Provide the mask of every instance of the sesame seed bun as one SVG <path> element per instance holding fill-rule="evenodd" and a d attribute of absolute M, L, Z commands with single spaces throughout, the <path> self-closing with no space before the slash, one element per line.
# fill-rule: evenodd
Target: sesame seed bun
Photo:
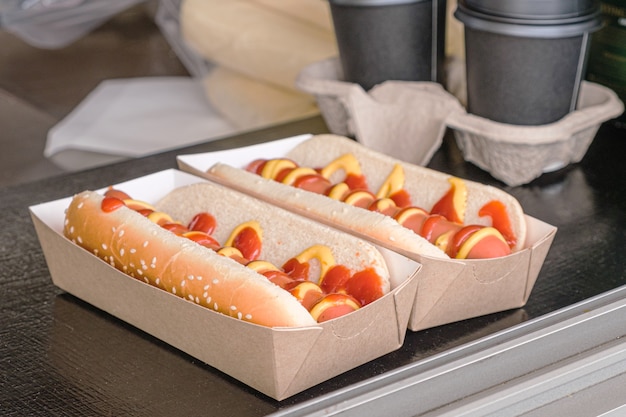
<path fill-rule="evenodd" d="M 124 206 L 109 212 L 102 211 L 103 196 L 93 191 L 84 191 L 73 198 L 66 212 L 64 235 L 78 245 L 130 276 L 194 303 L 238 319 L 269 327 L 298 327 L 315 325 L 316 321 L 295 297 L 256 272 L 227 257 L 218 254 L 188 239 L 180 237 L 156 224 L 136 211 Z M 204 184 L 184 187 L 176 190 L 154 206 L 159 210 L 172 209 L 168 212 L 174 219 L 186 222 L 199 211 L 209 211 L 218 219 L 218 229 L 215 235 L 222 243 L 227 233 L 239 223 L 254 219 L 262 224 L 264 237 L 262 255 L 277 265 L 298 254 L 298 250 L 314 243 L 332 245 L 336 261 L 354 269 L 371 264 L 384 279 L 385 292 L 389 291 L 388 271 L 382 255 L 372 246 L 360 240 L 288 213 L 281 214 L 267 204 L 215 184 Z M 283 220 L 270 223 L 264 221 L 275 216 Z M 306 230 L 307 239 L 301 239 L 301 230 Z M 326 239 L 314 240 L 323 235 Z"/>

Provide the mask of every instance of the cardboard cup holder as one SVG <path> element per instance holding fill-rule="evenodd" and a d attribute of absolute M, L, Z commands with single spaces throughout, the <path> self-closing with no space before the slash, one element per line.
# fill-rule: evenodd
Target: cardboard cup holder
<path fill-rule="evenodd" d="M 594 83 L 582 81 L 577 109 L 556 122 L 537 126 L 522 126 L 498 123 L 469 113 L 452 113 L 445 123 L 454 130 L 456 141 L 466 160 L 489 172 L 492 176 L 511 186 L 526 184 L 548 172 L 552 172 L 578 162 L 583 158 L 602 123 L 620 115 L 624 110 L 624 105 L 614 92 L 608 88 Z"/>
<path fill-rule="evenodd" d="M 495 178 L 511 186 L 526 184 L 545 173 L 557 170 L 582 159 L 601 124 L 623 113 L 624 105 L 615 92 L 604 86 L 586 81 L 581 82 L 576 109 L 555 122 L 541 125 L 516 125 L 497 122 L 469 113 L 453 95 L 439 88 L 434 101 L 432 92 L 442 85 L 433 82 L 411 83 L 386 82 L 366 92 L 356 85 L 342 80 L 343 75 L 335 58 L 311 64 L 303 69 L 297 80 L 298 88 L 315 96 L 321 112 L 332 133 L 353 137 L 365 145 L 411 163 L 426 165 L 440 144 L 446 127 L 454 130 L 455 139 L 465 159 L 491 174 Z M 411 143 L 419 133 L 421 150 L 410 152 L 400 147 L 417 146 Z M 377 96 L 384 86 L 395 102 L 379 100 Z M 419 127 L 410 126 L 419 110 Z M 356 97 L 362 102 L 368 101 L 368 106 L 358 105 Z M 394 149 L 403 149 L 400 155 L 393 155 Z M 414 92 L 409 99 L 405 99 L 410 88 Z M 406 129 L 397 128 L 398 123 L 405 123 Z M 427 130 L 422 127 L 434 124 L 434 128 Z M 390 126 L 397 126 L 390 135 Z"/>

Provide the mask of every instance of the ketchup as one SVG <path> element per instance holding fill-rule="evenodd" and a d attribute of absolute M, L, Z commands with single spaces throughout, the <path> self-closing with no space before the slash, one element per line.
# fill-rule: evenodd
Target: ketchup
<path fill-rule="evenodd" d="M 205 212 L 202 212 L 195 215 L 192 219 L 187 227 L 190 230 L 196 231 L 200 231 L 211 235 L 214 231 L 217 223 L 215 218 L 209 213 Z"/>
<path fill-rule="evenodd" d="M 123 206 L 125 206 L 125 203 L 120 199 L 116 197 L 104 197 L 104 198 L 101 203 L 101 208 L 103 212 L 108 213 L 112 212 Z"/>
<path fill-rule="evenodd" d="M 345 289 L 346 283 L 350 280 L 351 276 L 350 270 L 346 267 L 342 265 L 336 265 L 329 269 L 328 271 L 321 281 L 320 286 L 324 292 L 329 293 L 339 292 L 340 290 Z"/>
<path fill-rule="evenodd" d="M 131 199 L 131 197 L 126 193 L 120 190 L 115 189 L 111 187 L 110 186 L 104 194 L 105 197 L 115 197 L 121 200 Z"/>
<path fill-rule="evenodd" d="M 289 275 L 282 271 L 276 270 L 271 270 L 260 273 L 263 275 L 271 282 L 275 284 L 284 289 L 289 290 L 294 287 L 300 282 L 290 277 Z"/>
<path fill-rule="evenodd" d="M 487 216 L 491 217 L 493 227 L 500 231 L 510 247 L 514 247 L 517 243 L 517 239 L 511 225 L 510 219 L 506 212 L 506 208 L 503 203 L 497 200 L 492 200 L 483 206 L 479 211 L 479 217 Z"/>
<path fill-rule="evenodd" d="M 347 282 L 345 288 L 347 293 L 353 296 L 362 305 L 366 305 L 383 296 L 381 289 L 381 278 L 375 271 L 373 268 L 367 268 L 363 270 L 355 273 Z"/>
<path fill-rule="evenodd" d="M 390 199 L 394 201 L 396 205 L 400 208 L 406 208 L 411 206 L 411 197 L 409 193 L 404 188 L 393 193 L 389 196 Z"/>
<path fill-rule="evenodd" d="M 365 176 L 349 173 L 346 177 L 344 181 L 348 186 L 352 190 L 368 190 L 369 188 Z"/>
<path fill-rule="evenodd" d="M 434 214 L 427 217 L 423 223 L 419 234 L 433 244 L 436 239 L 445 229 L 441 227 L 437 228 L 447 219 L 442 215 L 438 214 Z"/>
<path fill-rule="evenodd" d="M 453 258 L 456 256 L 463 243 L 468 239 L 470 235 L 474 233 L 481 228 L 481 226 L 475 225 L 470 225 L 464 227 L 454 234 L 452 242 L 448 255 Z"/>
<path fill-rule="evenodd" d="M 264 159 L 256 159 L 248 164 L 245 169 L 247 171 L 260 175 L 264 165 L 268 162 Z"/>
<path fill-rule="evenodd" d="M 241 251 L 242 255 L 249 260 L 257 260 L 261 252 L 262 243 L 257 233 L 253 228 L 249 227 L 245 227 L 238 233 L 233 242 L 233 246 Z"/>
<path fill-rule="evenodd" d="M 301 264 L 296 258 L 291 258 L 283 265 L 283 269 L 292 279 L 301 280 L 307 280 L 309 276 L 309 272 L 310 268 L 309 264 L 305 262 Z"/>
<path fill-rule="evenodd" d="M 439 214 L 443 216 L 450 221 L 458 223 L 462 223 L 462 220 L 456 210 L 454 203 L 455 189 L 453 185 L 448 191 L 432 208 L 431 211 L 432 214 Z"/>

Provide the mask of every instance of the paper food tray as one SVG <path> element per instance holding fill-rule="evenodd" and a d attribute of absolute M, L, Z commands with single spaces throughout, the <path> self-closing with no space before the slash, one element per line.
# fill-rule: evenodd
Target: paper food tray
<path fill-rule="evenodd" d="M 62 235 L 64 212 L 72 197 L 62 199 L 29 207 L 31 216 L 50 271 L 53 283 L 71 294 L 159 339 L 275 399 L 281 400 L 399 348 L 403 343 L 417 285 L 417 277 L 420 267 L 419 263 L 380 247 L 395 284 L 390 293 L 373 303 L 353 313 L 315 326 L 299 328 L 270 328 L 249 323 L 220 314 L 128 276 L 71 242 Z M 166 170 L 114 186 L 145 202 L 156 202 L 174 188 L 205 180 L 176 170 Z"/>
<path fill-rule="evenodd" d="M 527 237 L 524 249 L 502 258 L 475 260 L 450 260 L 430 258 L 414 253 L 401 253 L 422 264 L 416 296 L 408 327 L 415 331 L 483 315 L 521 307 L 526 304 L 554 237 L 557 228 L 530 216 L 525 216 L 527 227 Z M 180 169 L 202 177 L 222 181 L 207 172 L 215 163 L 219 162 L 241 168 L 254 159 L 261 157 L 270 158 L 281 158 L 302 141 L 309 139 L 312 135 L 302 135 L 261 144 L 224 151 L 177 156 Z M 347 229 L 333 219 L 321 218 L 311 214 L 309 207 L 297 207 L 258 192 L 254 186 L 242 187 L 231 184 L 226 184 L 260 198 L 345 231 L 393 250 L 386 242 L 373 240 L 370 236 Z M 337 213 L 343 212 L 339 207 Z"/>

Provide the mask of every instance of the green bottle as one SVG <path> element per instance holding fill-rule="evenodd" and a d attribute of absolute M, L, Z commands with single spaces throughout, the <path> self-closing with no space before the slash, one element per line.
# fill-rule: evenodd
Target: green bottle
<path fill-rule="evenodd" d="M 587 80 L 609 87 L 626 103 L 626 0 L 602 0 L 601 5 L 601 10 L 604 22 L 603 28 L 592 35 L 587 67 Z M 626 112 L 614 120 L 615 124 L 626 129 Z"/>

